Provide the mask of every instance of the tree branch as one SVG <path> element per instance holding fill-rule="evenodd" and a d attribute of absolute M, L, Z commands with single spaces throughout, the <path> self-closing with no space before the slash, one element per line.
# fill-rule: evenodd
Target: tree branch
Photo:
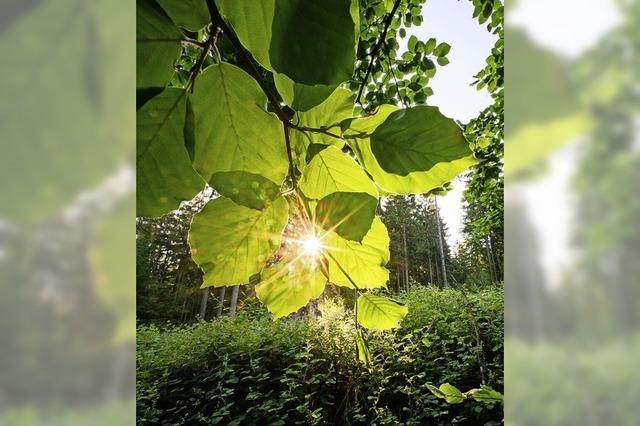
<path fill-rule="evenodd" d="M 241 43 L 235 34 L 223 19 L 216 6 L 213 0 L 206 0 L 207 6 L 209 10 L 213 25 L 218 26 L 229 39 L 236 50 L 239 54 L 240 59 L 245 67 L 245 68 L 257 82 L 273 107 L 277 116 L 286 126 L 290 126 L 290 118 L 283 110 L 277 97 L 272 93 L 258 70 L 253 62 L 251 55 L 247 51 Z"/>
<path fill-rule="evenodd" d="M 383 30 L 378 41 L 371 52 L 370 56 L 371 56 L 370 60 L 365 76 L 362 81 L 360 87 L 358 94 L 356 98 L 356 103 L 362 104 L 360 100 L 365 86 L 370 75 L 371 74 L 376 57 L 377 54 L 384 42 L 389 28 L 395 14 L 400 4 L 401 0 L 396 0 L 392 9 L 392 10 L 387 17 Z"/>

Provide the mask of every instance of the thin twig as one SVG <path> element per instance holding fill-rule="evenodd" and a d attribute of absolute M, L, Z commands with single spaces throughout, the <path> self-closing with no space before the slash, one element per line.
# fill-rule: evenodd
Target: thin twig
<path fill-rule="evenodd" d="M 289 126 L 303 132 L 307 131 L 309 132 L 322 134 L 335 138 L 339 139 L 343 139 L 343 137 L 334 133 L 332 133 L 323 128 L 315 128 L 303 126 L 290 125 L 292 126 Z"/>
<path fill-rule="evenodd" d="M 210 35 L 203 47 L 203 49 L 194 66 L 191 71 L 190 77 L 185 88 L 186 91 L 193 90 L 193 86 L 197 75 L 200 71 L 204 62 L 212 47 L 215 43 L 217 39 L 217 34 L 215 35 Z"/>
<path fill-rule="evenodd" d="M 283 123 L 283 126 L 286 146 L 288 159 L 289 163 L 289 172 L 292 182 L 293 189 L 297 188 L 297 181 L 295 175 L 295 166 L 293 160 L 291 146 L 289 131 L 290 129 L 287 123 Z"/>
<path fill-rule="evenodd" d="M 392 65 L 391 60 L 388 54 L 388 52 L 386 55 L 387 61 L 395 82 L 396 90 L 399 96 L 399 90 L 400 90 L 398 81 L 396 75 L 395 70 Z M 408 106 L 406 102 L 403 97 L 399 97 L 406 109 Z"/>
<path fill-rule="evenodd" d="M 372 50 L 370 60 L 365 76 L 362 81 L 360 87 L 358 94 L 356 98 L 356 103 L 358 103 L 362 106 L 361 100 L 360 100 L 365 86 L 372 71 L 376 56 L 381 47 L 385 40 L 388 30 L 401 1 L 402 0 L 396 0 L 392 9 L 392 10 L 387 17 L 383 30 L 378 41 Z"/>

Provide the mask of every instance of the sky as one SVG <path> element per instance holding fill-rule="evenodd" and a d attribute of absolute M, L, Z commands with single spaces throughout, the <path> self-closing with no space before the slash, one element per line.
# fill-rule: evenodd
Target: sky
<path fill-rule="evenodd" d="M 482 69 L 497 36 L 492 35 L 472 17 L 473 7 L 469 0 L 428 0 L 423 9 L 424 23 L 419 27 L 413 27 L 407 31 L 407 37 L 398 40 L 402 50 L 405 46 L 411 34 L 415 34 L 418 39 L 425 41 L 434 36 L 440 42 L 447 42 L 452 46 L 448 57 L 451 64 L 439 68 L 431 83 L 434 95 L 428 98 L 428 103 L 439 107 L 445 115 L 465 123 L 491 104 L 491 98 L 486 90 L 478 91 L 470 85 L 475 74 Z M 458 178 L 453 181 L 453 189 L 445 196 L 438 199 L 441 215 L 448 228 L 447 241 L 452 248 L 462 241 L 462 227 L 463 211 L 461 198 L 464 187 L 462 179 Z"/>

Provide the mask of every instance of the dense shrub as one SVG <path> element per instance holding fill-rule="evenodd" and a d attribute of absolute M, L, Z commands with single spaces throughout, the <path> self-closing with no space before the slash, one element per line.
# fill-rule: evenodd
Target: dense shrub
<path fill-rule="evenodd" d="M 480 386 L 483 374 L 487 384 L 502 392 L 502 289 L 485 290 L 465 295 L 459 291 L 419 288 L 404 296 L 411 310 L 399 329 L 393 332 L 372 332 L 368 337 L 374 360 L 368 367 L 358 362 L 355 353 L 353 316 L 340 300 L 327 300 L 319 305 L 320 314 L 314 319 L 291 318 L 275 322 L 251 309 L 231 318 L 162 330 L 154 326 L 140 328 L 138 332 L 138 423 L 143 424 L 347 424 L 499 424 L 502 418 L 502 407 L 470 401 L 457 405 L 450 405 L 432 395 L 425 385 L 449 382 L 464 390 Z"/>

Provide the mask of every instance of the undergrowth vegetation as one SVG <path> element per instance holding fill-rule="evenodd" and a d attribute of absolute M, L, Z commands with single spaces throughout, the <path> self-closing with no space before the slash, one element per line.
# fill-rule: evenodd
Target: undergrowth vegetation
<path fill-rule="evenodd" d="M 287 318 L 273 322 L 260 305 L 246 304 L 237 316 L 185 326 L 146 326 L 138 328 L 137 379 L 138 424 L 413 424 L 500 424 L 503 416 L 501 403 L 486 404 L 471 400 L 456 404 L 449 404 L 433 395 L 426 386 L 448 382 L 463 390 L 480 387 L 483 383 L 499 392 L 503 391 L 503 288 L 491 288 L 465 293 L 456 289 L 441 290 L 433 287 L 417 287 L 401 297 L 410 309 L 400 328 L 390 332 L 369 332 L 367 336 L 373 360 L 368 366 L 358 361 L 354 341 L 355 327 L 352 313 L 340 299 L 328 298 L 319 303 L 318 314 L 312 318 Z"/>

